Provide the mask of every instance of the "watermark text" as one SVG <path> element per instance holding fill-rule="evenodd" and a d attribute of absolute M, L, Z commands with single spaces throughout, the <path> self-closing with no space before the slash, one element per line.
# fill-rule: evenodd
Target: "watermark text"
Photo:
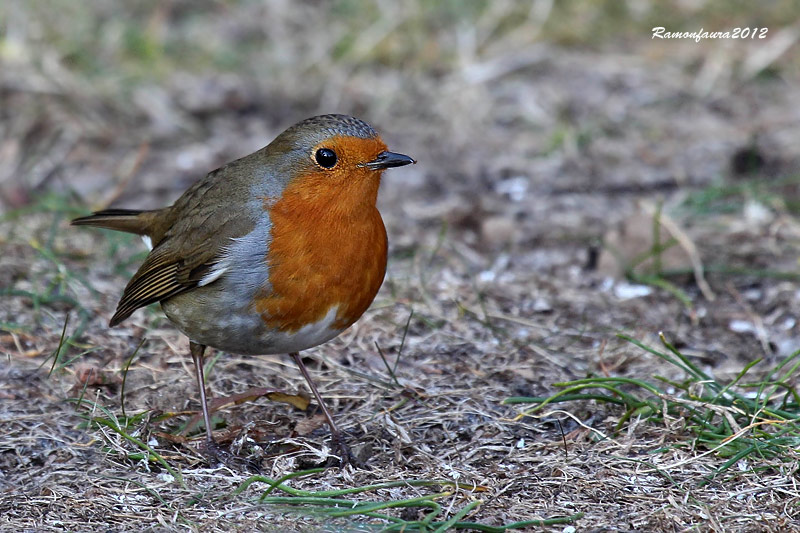
<path fill-rule="evenodd" d="M 752 28 L 747 27 L 743 28 L 737 27 L 730 31 L 705 31 L 702 27 L 699 31 L 687 32 L 668 32 L 665 27 L 652 27 L 652 39 L 691 39 L 698 43 L 702 40 L 709 39 L 765 39 L 769 29 L 756 27 Z"/>

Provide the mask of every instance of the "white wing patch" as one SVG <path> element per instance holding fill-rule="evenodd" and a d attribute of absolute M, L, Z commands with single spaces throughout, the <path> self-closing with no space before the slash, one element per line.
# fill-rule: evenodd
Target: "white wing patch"
<path fill-rule="evenodd" d="M 224 275 L 231 267 L 234 263 L 231 250 L 231 244 L 223 247 L 218 257 L 219 259 L 214 265 L 211 271 L 206 274 L 198 283 L 198 286 L 205 286 L 215 281 Z M 235 242 L 236 238 L 230 238 L 230 241 Z"/>
<path fill-rule="evenodd" d="M 218 279 L 229 270 L 230 266 L 227 260 L 223 259 L 223 260 L 215 264 L 212 270 L 208 273 L 199 281 L 198 286 L 204 286 L 210 284 Z"/>
<path fill-rule="evenodd" d="M 148 250 L 152 250 L 152 241 L 150 237 L 146 235 L 142 235 L 141 237 L 145 245 L 148 249 Z"/>

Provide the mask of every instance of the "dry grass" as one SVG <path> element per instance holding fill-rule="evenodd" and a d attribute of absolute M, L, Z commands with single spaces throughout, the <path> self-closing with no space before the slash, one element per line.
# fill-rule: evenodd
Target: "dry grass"
<path fill-rule="evenodd" d="M 800 348 L 797 281 L 800 132 L 797 56 L 797 9 L 779 1 L 757 12 L 709 0 L 663 9 L 659 3 L 518 3 L 338 2 L 326 7 L 307 2 L 126 4 L 124 16 L 112 2 L 7 3 L 0 7 L 0 245 L 0 354 L 0 530 L 356 531 L 518 528 L 561 531 L 569 524 L 536 525 L 533 521 L 571 517 L 577 530 L 798 531 L 796 370 L 775 368 Z M 393 148 L 419 158 L 420 164 L 386 176 L 380 201 L 390 236 L 390 272 L 372 310 L 340 338 L 308 352 L 314 377 L 369 470 L 314 470 L 330 454 L 327 431 L 319 416 L 262 397 L 217 413 L 219 436 L 249 462 L 240 469 L 208 468 L 197 453 L 197 430 L 185 427 L 198 406 L 185 342 L 156 309 L 141 311 L 117 330 L 105 326 L 124 284 L 144 254 L 136 238 L 67 228 L 67 219 L 92 207 L 163 205 L 206 171 L 263 145 L 284 127 L 316 112 L 350 112 L 374 124 Z M 208 374 L 212 396 L 222 397 L 261 387 L 294 393 L 306 387 L 288 358 L 222 355 Z M 649 27 L 724 29 L 746 24 L 770 27 L 771 40 L 756 42 L 650 41 Z M 534 405 L 585 378 L 594 378 L 588 397 L 533 406 L 503 403 L 510 397 L 536 398 Z M 659 331 L 692 364 L 685 368 L 618 337 L 619 332 L 663 352 Z M 762 410 L 717 401 L 712 382 L 754 401 Z M 719 430 L 712 438 L 698 429 L 697 413 Z M 664 229 L 653 223 L 655 211 L 665 213 Z"/>

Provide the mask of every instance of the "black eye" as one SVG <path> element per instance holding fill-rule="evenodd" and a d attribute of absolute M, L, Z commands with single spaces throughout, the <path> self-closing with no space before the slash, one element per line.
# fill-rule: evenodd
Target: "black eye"
<path fill-rule="evenodd" d="M 316 162 L 322 167 L 328 169 L 332 168 L 336 165 L 337 161 L 337 157 L 336 153 L 332 150 L 327 148 L 322 148 L 317 150 L 315 157 Z"/>

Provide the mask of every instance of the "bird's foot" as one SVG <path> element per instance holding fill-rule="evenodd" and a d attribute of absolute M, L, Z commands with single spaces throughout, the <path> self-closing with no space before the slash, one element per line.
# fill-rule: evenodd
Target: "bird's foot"
<path fill-rule="evenodd" d="M 338 455 L 338 462 L 334 456 L 329 459 L 330 466 L 338 466 L 339 468 L 343 468 L 349 464 L 356 468 L 367 470 L 369 469 L 365 462 L 354 454 L 348 445 L 342 434 L 337 433 L 332 435 L 332 442 L 334 450 Z"/>
<path fill-rule="evenodd" d="M 224 466 L 236 471 L 245 471 L 257 473 L 260 472 L 260 467 L 253 461 L 237 456 L 215 441 L 208 438 L 204 444 L 201 452 L 204 457 L 212 467 L 220 466 Z"/>
<path fill-rule="evenodd" d="M 232 461 L 234 456 L 222 446 L 213 440 L 207 438 L 201 450 L 201 453 L 211 466 L 222 465 L 227 465 Z"/>

